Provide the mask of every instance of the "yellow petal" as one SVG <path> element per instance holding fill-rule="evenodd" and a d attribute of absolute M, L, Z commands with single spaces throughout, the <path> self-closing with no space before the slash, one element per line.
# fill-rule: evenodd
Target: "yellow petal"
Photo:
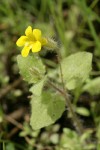
<path fill-rule="evenodd" d="M 38 29 L 34 29 L 33 31 L 33 35 L 35 39 L 36 40 L 40 40 L 41 38 L 41 31 Z"/>
<path fill-rule="evenodd" d="M 23 57 L 27 57 L 29 53 L 30 49 L 30 47 L 26 46 L 22 49 L 21 54 Z"/>
<path fill-rule="evenodd" d="M 27 37 L 26 36 L 22 36 L 16 41 L 16 45 L 20 47 L 24 45 L 26 43 L 27 39 Z"/>
<path fill-rule="evenodd" d="M 42 45 L 46 45 L 48 42 L 46 38 L 43 38 L 40 40 Z"/>
<path fill-rule="evenodd" d="M 41 50 L 41 43 L 38 41 L 34 42 L 34 43 L 32 47 L 32 52 L 37 52 Z"/>
<path fill-rule="evenodd" d="M 32 27 L 30 26 L 29 25 L 25 31 L 26 36 L 30 37 L 30 35 L 31 37 L 33 33 L 32 32 Z"/>

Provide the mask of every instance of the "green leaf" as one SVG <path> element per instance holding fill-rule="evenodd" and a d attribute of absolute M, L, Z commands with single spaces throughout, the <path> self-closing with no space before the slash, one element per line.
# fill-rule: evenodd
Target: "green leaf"
<path fill-rule="evenodd" d="M 87 91 L 88 92 L 92 95 L 100 94 L 100 77 L 98 77 L 90 81 L 83 87 L 83 91 Z"/>
<path fill-rule="evenodd" d="M 61 136 L 59 144 L 62 149 L 63 146 L 64 150 L 84 150 L 82 148 L 82 144 L 81 146 L 79 135 L 74 131 L 70 129 L 66 128 L 64 128 L 63 131 L 62 136 Z"/>
<path fill-rule="evenodd" d="M 15 146 L 14 143 L 10 142 L 6 144 L 6 148 L 4 149 L 9 150 L 15 150 Z"/>
<path fill-rule="evenodd" d="M 57 133 L 53 133 L 50 137 L 50 142 L 54 144 L 58 144 L 59 142 L 59 134 Z"/>
<path fill-rule="evenodd" d="M 33 129 L 36 130 L 49 125 L 52 124 L 61 116 L 65 109 L 65 102 L 63 98 L 60 95 L 56 94 L 52 93 L 54 94 L 52 94 L 48 92 L 43 92 L 41 96 L 33 96 L 32 101 L 31 99 L 32 112 L 31 116 L 30 123 Z"/>
<path fill-rule="evenodd" d="M 45 72 L 45 67 L 42 62 L 40 58 L 34 55 L 26 57 L 25 58 L 20 55 L 18 55 L 17 59 L 19 68 L 20 70 L 21 75 L 24 77 L 24 80 L 30 83 L 36 83 L 41 80 L 44 76 Z"/>
<path fill-rule="evenodd" d="M 72 55 L 66 58 L 64 58 L 64 59 L 61 63 L 62 68 L 63 78 L 67 88 L 70 90 L 74 89 L 85 81 L 88 77 L 92 67 L 91 68 L 92 58 L 92 54 L 87 52 L 79 52 L 77 53 Z"/>
<path fill-rule="evenodd" d="M 83 116 L 89 116 L 90 114 L 89 110 L 87 108 L 83 107 L 77 107 L 76 110 L 77 113 Z"/>
<path fill-rule="evenodd" d="M 29 91 L 33 93 L 32 94 L 36 95 L 37 96 L 41 95 L 42 94 L 42 90 L 44 85 L 44 83 L 46 79 L 46 76 L 45 78 L 41 80 L 41 81 L 35 84 L 31 87 Z"/>

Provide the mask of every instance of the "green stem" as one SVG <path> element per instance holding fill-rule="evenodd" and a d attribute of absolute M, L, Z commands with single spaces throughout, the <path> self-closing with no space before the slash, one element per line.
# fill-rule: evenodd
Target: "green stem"
<path fill-rule="evenodd" d="M 70 112 L 72 116 L 72 119 L 77 131 L 80 135 L 82 135 L 84 131 L 84 129 L 82 125 L 75 112 L 70 100 L 68 94 L 68 92 L 65 87 L 63 77 L 62 67 L 60 61 L 60 56 L 59 58 L 60 53 L 58 56 L 58 60 L 60 68 L 60 72 L 61 80 L 63 88 L 63 95 L 66 101 L 67 107 L 68 107 Z M 59 51 L 60 50 L 57 50 L 57 54 Z"/>
<path fill-rule="evenodd" d="M 3 140 L 3 150 L 7 150 L 5 148 L 5 142 Z"/>
<path fill-rule="evenodd" d="M 76 114 L 77 113 L 75 113 L 69 98 L 68 94 L 63 91 L 63 90 L 59 88 L 54 84 L 51 82 L 52 81 L 48 79 L 48 81 L 49 85 L 50 85 L 56 90 L 65 98 L 67 106 L 68 107 L 70 112 L 71 112 L 72 116 L 72 120 L 77 131 L 80 135 L 82 135 L 84 130 L 83 129 L 83 128 Z"/>

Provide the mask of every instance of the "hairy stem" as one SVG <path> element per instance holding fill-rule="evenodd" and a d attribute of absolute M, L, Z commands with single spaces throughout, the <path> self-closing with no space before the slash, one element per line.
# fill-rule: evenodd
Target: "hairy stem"
<path fill-rule="evenodd" d="M 67 107 L 68 107 L 70 112 L 72 116 L 72 120 L 77 131 L 80 135 L 82 135 L 84 131 L 84 129 L 80 121 L 75 112 L 73 107 L 69 98 L 67 89 L 65 87 L 63 79 L 62 67 L 60 61 L 60 54 L 58 54 L 57 58 L 58 56 L 58 60 L 60 71 L 60 75 L 63 89 L 63 95 L 66 101 Z M 59 51 L 58 49 L 57 54 Z"/>
<path fill-rule="evenodd" d="M 65 91 L 59 88 L 53 83 L 52 83 L 50 79 L 50 81 L 48 80 L 49 85 L 50 85 L 56 90 L 65 98 L 67 107 L 68 107 L 70 112 L 71 112 L 72 118 L 72 120 L 77 131 L 80 135 L 82 135 L 84 131 L 84 130 L 80 122 L 80 121 L 77 116 L 76 113 L 75 113 L 72 105 L 69 98 L 68 93 L 65 93 Z"/>

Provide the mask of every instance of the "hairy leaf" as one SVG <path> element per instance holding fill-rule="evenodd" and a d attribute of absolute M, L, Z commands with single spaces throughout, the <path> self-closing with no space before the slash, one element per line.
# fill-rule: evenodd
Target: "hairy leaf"
<path fill-rule="evenodd" d="M 18 64 L 20 71 L 21 75 L 23 76 L 24 80 L 30 83 L 36 83 L 41 80 L 44 76 L 45 72 L 45 67 L 42 62 L 40 58 L 36 56 L 32 55 L 32 56 L 25 57 L 25 58 L 20 55 L 17 57 Z"/>
<path fill-rule="evenodd" d="M 39 82 L 31 86 L 33 87 L 30 88 L 30 92 L 32 92 L 32 94 L 39 96 L 42 94 L 42 91 L 46 77 L 44 78 Z"/>
<path fill-rule="evenodd" d="M 33 96 L 32 100 L 31 101 L 32 111 L 30 123 L 32 127 L 34 130 L 39 129 L 43 127 L 47 126 L 53 123 L 61 116 L 65 109 L 65 102 L 61 96 L 57 94 L 52 93 L 54 94 L 52 94 L 48 92 L 43 93 L 41 96 Z"/>
<path fill-rule="evenodd" d="M 63 77 L 64 81 L 66 85 L 69 90 L 74 89 L 88 78 L 90 72 L 92 67 L 91 66 L 92 58 L 92 54 L 87 52 L 79 52 L 77 53 L 72 55 L 66 58 L 61 62 Z"/>

